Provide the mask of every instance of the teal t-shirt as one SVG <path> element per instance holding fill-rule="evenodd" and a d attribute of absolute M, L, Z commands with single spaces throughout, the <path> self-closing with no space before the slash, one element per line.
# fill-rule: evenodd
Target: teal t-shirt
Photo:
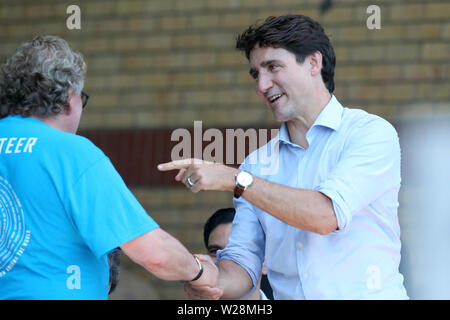
<path fill-rule="evenodd" d="M 0 120 L 0 299 L 107 299 L 109 276 L 107 254 L 121 245 L 158 227 L 157 223 L 148 215 L 127 187 L 105 154 L 86 138 L 55 129 L 36 119 L 19 116 L 9 116 Z"/>

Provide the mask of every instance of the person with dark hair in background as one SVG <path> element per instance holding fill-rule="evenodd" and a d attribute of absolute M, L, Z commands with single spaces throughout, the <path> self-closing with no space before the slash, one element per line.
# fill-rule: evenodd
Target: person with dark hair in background
<path fill-rule="evenodd" d="M 108 254 L 119 248 L 133 260 L 161 279 L 187 281 L 200 286 L 215 286 L 219 270 L 208 255 L 194 256 L 176 239 L 163 230 L 146 212 L 128 188 L 105 154 L 86 138 L 76 135 L 81 116 L 89 97 L 83 90 L 86 65 L 81 54 L 72 50 L 66 41 L 58 37 L 46 35 L 37 37 L 21 45 L 1 68 L 0 83 L 0 216 L 1 220 L 0 255 L 0 299 L 106 299 L 109 287 L 115 284 L 109 280 Z M 116 271 L 113 263 L 112 274 Z"/>
<path fill-rule="evenodd" d="M 256 286 L 264 263 L 275 299 L 408 299 L 399 268 L 401 243 L 397 212 L 400 183 L 400 147 L 397 133 L 391 124 L 385 120 L 362 110 L 345 108 L 334 95 L 334 70 L 336 59 L 332 45 L 320 24 L 308 17 L 301 15 L 284 15 L 266 19 L 261 25 L 251 26 L 237 38 L 237 49 L 244 51 L 250 65 L 250 75 L 254 78 L 257 93 L 272 111 L 274 118 L 282 124 L 279 134 L 267 144 L 250 154 L 238 169 L 221 164 L 189 159 L 179 160 L 157 166 L 161 170 L 180 170 L 174 179 L 182 182 L 193 192 L 204 190 L 234 191 L 236 214 L 227 247 L 217 252 L 219 264 L 219 282 L 215 288 L 184 286 L 191 298 L 230 299 L 240 296 Z"/>
<path fill-rule="evenodd" d="M 119 254 L 120 250 L 115 250 L 108 254 L 109 276 L 109 282 L 108 295 L 111 295 L 115 290 L 118 284 L 119 279 L 120 267 L 120 259 Z"/>
<path fill-rule="evenodd" d="M 231 226 L 235 215 L 235 208 L 223 208 L 216 211 L 207 221 L 204 226 L 204 230 L 203 235 L 204 243 L 209 255 L 210 255 L 216 263 L 216 252 L 225 248 L 228 242 L 228 238 L 231 230 Z M 273 299 L 273 293 L 267 278 L 265 267 L 263 266 L 262 276 L 261 276 L 255 289 L 249 293 L 239 298 L 242 300 L 262 300 Z"/>

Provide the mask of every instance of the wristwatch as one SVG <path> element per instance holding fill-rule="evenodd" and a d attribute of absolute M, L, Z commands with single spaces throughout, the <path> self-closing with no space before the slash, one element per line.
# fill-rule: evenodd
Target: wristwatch
<path fill-rule="evenodd" d="M 247 188 L 251 186 L 253 182 L 253 177 L 249 172 L 245 171 L 241 171 L 235 175 L 235 181 L 234 196 L 235 198 L 239 198 Z"/>

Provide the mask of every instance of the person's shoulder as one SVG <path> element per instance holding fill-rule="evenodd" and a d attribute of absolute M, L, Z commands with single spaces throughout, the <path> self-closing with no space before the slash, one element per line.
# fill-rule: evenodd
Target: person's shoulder
<path fill-rule="evenodd" d="M 68 139 L 71 139 L 72 144 L 73 142 L 73 147 L 76 148 L 85 149 L 89 151 L 94 151 L 96 152 L 101 151 L 92 141 L 85 137 L 77 134 L 65 133 L 66 134 Z"/>
<path fill-rule="evenodd" d="M 370 113 L 364 110 L 356 108 L 344 108 L 342 119 L 342 123 L 344 128 L 352 133 L 357 135 L 366 132 L 371 132 L 381 134 L 386 134 L 398 136 L 396 130 L 392 124 L 387 120 L 378 115 Z"/>
<path fill-rule="evenodd" d="M 52 141 L 58 146 L 51 150 L 48 148 L 46 152 L 58 165 L 59 168 L 63 168 L 65 174 L 72 175 L 76 180 L 83 175 L 87 177 L 93 175 L 105 177 L 104 172 L 112 173 L 110 170 L 104 171 L 108 168 L 113 168 L 110 160 L 101 149 L 97 147 L 94 143 L 85 137 L 75 134 L 63 132 L 59 132 L 57 139 Z"/>
<path fill-rule="evenodd" d="M 107 159 L 106 155 L 91 141 L 85 137 L 77 134 L 65 132 L 57 129 L 52 128 L 51 132 L 41 135 L 40 139 L 42 139 L 39 151 L 47 157 L 67 168 L 67 170 L 72 171 L 75 173 L 84 171 L 99 161 Z"/>
<path fill-rule="evenodd" d="M 92 141 L 85 137 L 77 134 L 69 133 L 60 131 L 56 138 L 55 135 L 56 142 L 61 149 L 66 150 L 70 150 L 70 151 L 84 156 L 88 156 L 92 157 L 97 155 L 99 156 L 104 155 L 103 151 L 96 146 Z"/>
<path fill-rule="evenodd" d="M 370 146 L 376 150 L 391 150 L 398 153 L 399 145 L 400 143 L 398 134 L 394 126 L 387 120 L 379 116 L 360 109 L 352 109 L 344 108 L 343 121 L 340 134 L 344 140 L 344 149 L 359 148 L 363 146 Z"/>

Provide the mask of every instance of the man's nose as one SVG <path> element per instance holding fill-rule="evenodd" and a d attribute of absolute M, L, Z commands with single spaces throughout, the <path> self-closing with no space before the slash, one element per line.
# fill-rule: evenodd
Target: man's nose
<path fill-rule="evenodd" d="M 262 95 L 263 97 L 265 93 L 266 93 L 272 88 L 273 84 L 271 78 L 265 75 L 260 75 L 257 82 L 257 88 L 258 94 Z"/>

